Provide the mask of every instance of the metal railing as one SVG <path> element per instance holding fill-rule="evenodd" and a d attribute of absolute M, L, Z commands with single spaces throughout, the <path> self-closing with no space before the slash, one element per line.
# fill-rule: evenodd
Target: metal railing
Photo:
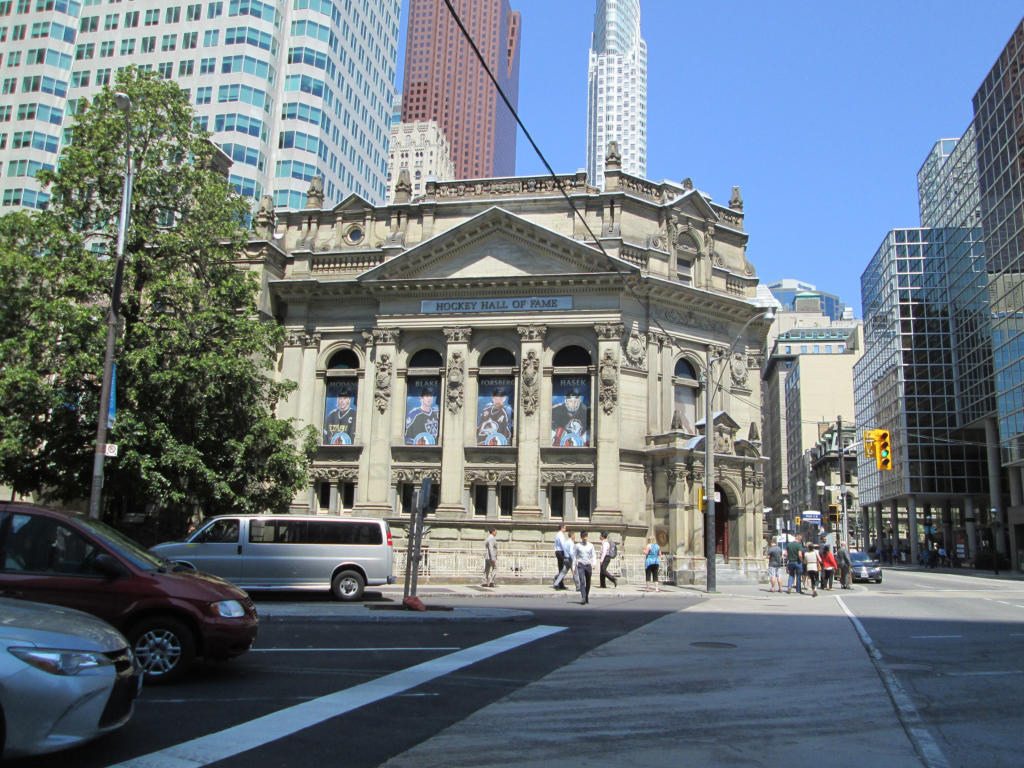
<path fill-rule="evenodd" d="M 484 557 L 482 549 L 476 550 L 423 546 L 419 574 L 420 580 L 451 581 L 471 581 L 483 575 Z M 496 575 L 500 578 L 536 583 L 551 582 L 556 572 L 556 561 L 553 550 L 512 550 L 499 548 Z M 627 583 L 641 583 L 645 577 L 644 554 L 621 554 L 609 563 L 609 572 Z M 662 555 L 659 581 L 670 582 L 675 580 L 674 556 Z M 396 546 L 394 550 L 394 574 L 401 580 L 405 575 L 407 548 Z M 593 577 L 597 577 L 598 569 L 595 565 Z"/>

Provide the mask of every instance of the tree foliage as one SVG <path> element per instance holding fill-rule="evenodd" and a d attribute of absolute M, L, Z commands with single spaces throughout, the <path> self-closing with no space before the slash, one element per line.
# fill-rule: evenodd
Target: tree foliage
<path fill-rule="evenodd" d="M 0 480 L 18 490 L 67 499 L 88 497 L 106 328 L 128 139 L 134 170 L 121 311 L 123 326 L 116 358 L 116 420 L 108 439 L 119 445 L 119 457 L 106 461 L 104 495 L 109 510 L 199 509 L 206 513 L 279 509 L 305 484 L 305 465 L 315 437 L 274 416 L 275 405 L 295 384 L 275 380 L 271 372 L 284 329 L 256 314 L 257 280 L 235 263 L 247 239 L 242 223 L 249 212 L 247 200 L 234 193 L 214 166 L 218 150 L 194 124 L 194 115 L 184 91 L 148 72 L 130 68 L 119 72 L 115 88 L 132 99 L 127 113 L 115 107 L 113 90 L 105 89 L 75 117 L 72 142 L 62 153 L 57 171 L 39 174 L 52 191 L 49 209 L 32 215 L 12 214 L 0 219 L 0 308 L 4 328 L 0 377 Z"/>

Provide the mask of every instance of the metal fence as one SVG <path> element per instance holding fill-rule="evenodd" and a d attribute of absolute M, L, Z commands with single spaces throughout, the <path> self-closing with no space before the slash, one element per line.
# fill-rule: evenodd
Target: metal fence
<path fill-rule="evenodd" d="M 473 550 L 424 546 L 421 552 L 419 579 L 440 582 L 471 581 L 480 579 L 483 573 L 484 559 L 482 550 Z M 499 549 L 496 573 L 496 578 L 531 583 L 541 583 L 552 580 L 556 572 L 556 561 L 552 550 L 519 550 Z M 621 554 L 610 562 L 608 572 L 628 583 L 641 583 L 645 577 L 644 554 Z M 659 581 L 672 583 L 675 579 L 674 557 L 662 555 Z M 407 549 L 396 546 L 394 550 L 394 573 L 400 581 L 405 576 Z M 598 567 L 594 567 L 594 579 L 598 574 Z"/>

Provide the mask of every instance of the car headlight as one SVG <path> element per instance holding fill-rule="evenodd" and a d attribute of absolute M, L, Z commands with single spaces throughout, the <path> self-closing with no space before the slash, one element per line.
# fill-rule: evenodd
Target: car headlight
<path fill-rule="evenodd" d="M 26 647 L 10 647 L 9 652 L 26 663 L 43 671 L 56 675 L 74 676 L 84 672 L 107 666 L 112 666 L 113 662 L 102 652 Z"/>
<path fill-rule="evenodd" d="M 229 600 L 212 603 L 211 606 L 216 613 L 223 617 L 230 618 L 239 618 L 244 616 L 245 612 L 241 604 L 235 600 Z"/>

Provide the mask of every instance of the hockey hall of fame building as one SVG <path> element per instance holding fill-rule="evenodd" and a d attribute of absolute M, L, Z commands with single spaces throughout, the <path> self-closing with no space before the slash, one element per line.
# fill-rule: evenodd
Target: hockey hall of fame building
<path fill-rule="evenodd" d="M 354 196 L 326 210 L 318 178 L 312 182 L 305 210 L 274 212 L 266 198 L 260 208 L 244 265 L 262 274 L 261 309 L 289 330 L 278 364 L 279 376 L 299 383 L 278 414 L 315 427 L 322 441 L 310 468 L 311 486 L 292 503 L 292 512 L 383 516 L 400 537 L 422 481 L 429 476 L 436 494 L 424 544 L 436 550 L 466 550 L 478 558 L 487 529 L 498 527 L 502 551 L 550 552 L 558 527 L 610 532 L 626 554 L 637 554 L 651 535 L 661 542 L 665 569 L 680 582 L 703 578 L 705 529 L 699 498 L 704 481 L 704 370 L 712 365 L 717 545 L 722 558 L 747 571 L 761 568 L 763 464 L 759 446 L 761 348 L 768 324 L 757 316 L 755 271 L 745 256 L 742 201 L 736 187 L 728 206 L 718 205 L 689 182 L 657 184 L 621 173 L 611 153 L 603 192 L 587 186 L 585 173 L 559 177 L 587 226 L 580 222 L 549 176 L 427 183 L 424 196 L 410 200 L 408 178 L 399 178 L 395 204 L 378 208 Z"/>

